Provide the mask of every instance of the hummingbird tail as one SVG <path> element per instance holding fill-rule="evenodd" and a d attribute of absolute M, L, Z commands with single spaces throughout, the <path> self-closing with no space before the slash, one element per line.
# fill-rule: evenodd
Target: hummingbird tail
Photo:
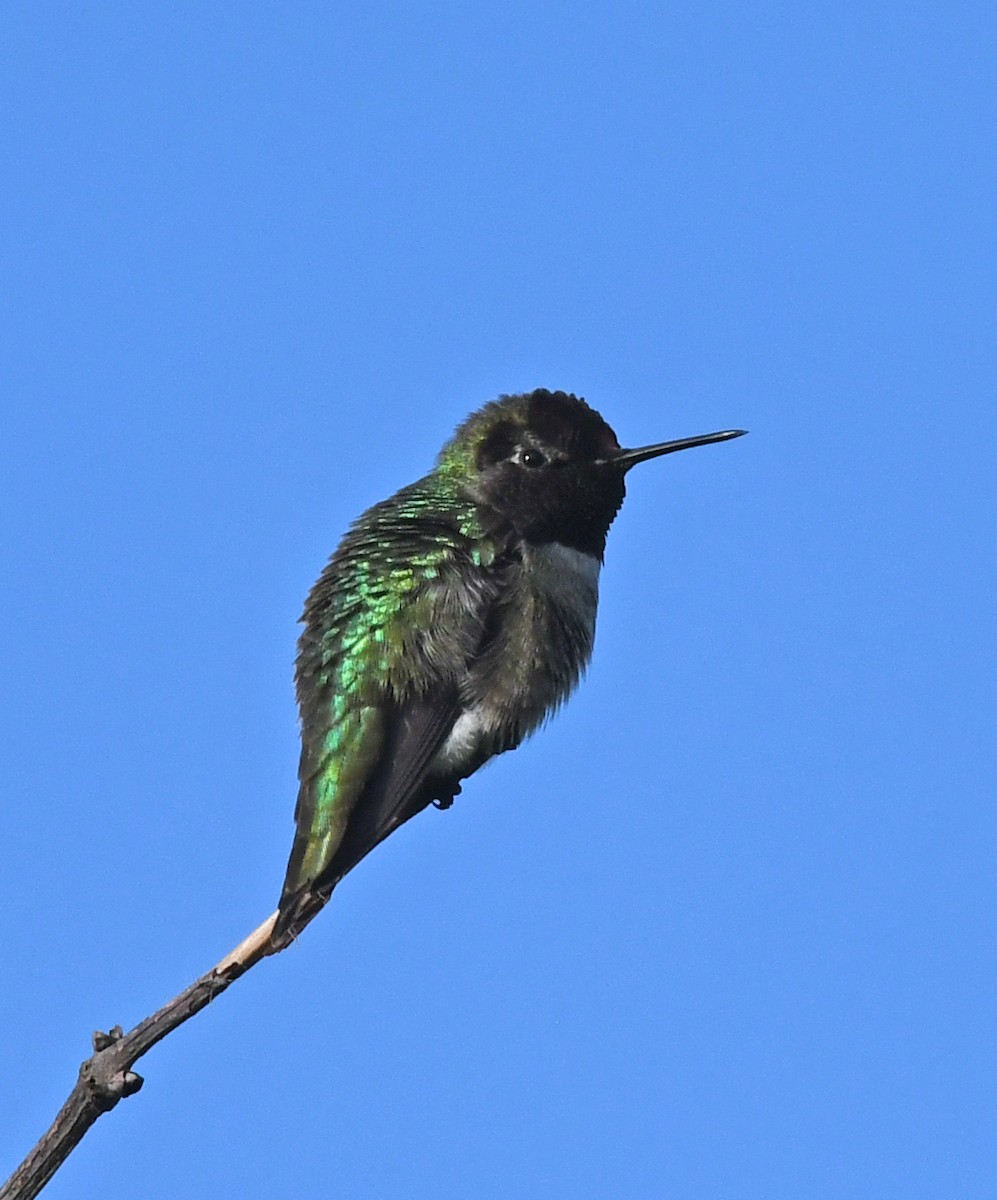
<path fill-rule="evenodd" d="M 305 887 L 281 896 L 277 917 L 270 938 L 271 953 L 284 949 L 294 941 L 308 924 L 328 902 L 332 889 L 318 891 Z"/>

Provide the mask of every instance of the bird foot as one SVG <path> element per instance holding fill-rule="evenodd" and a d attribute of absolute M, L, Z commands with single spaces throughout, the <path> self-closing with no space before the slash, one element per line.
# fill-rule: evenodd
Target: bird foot
<path fill-rule="evenodd" d="M 461 793 L 461 787 L 458 783 L 449 794 L 436 797 L 432 802 L 435 807 L 440 810 L 444 810 L 451 807 L 456 796 Z"/>

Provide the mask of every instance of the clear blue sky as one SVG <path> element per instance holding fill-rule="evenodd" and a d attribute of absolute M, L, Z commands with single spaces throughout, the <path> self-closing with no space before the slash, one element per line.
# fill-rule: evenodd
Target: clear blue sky
<path fill-rule="evenodd" d="M 545 386 L 584 394 L 630 445 L 740 425 L 751 437 L 640 467 L 609 543 L 595 664 L 575 701 L 541 736 L 476 777 L 449 813 L 427 812 L 362 864 L 295 948 L 255 971 L 140 1063 L 146 1090 L 100 1122 L 47 1191 L 52 1200 L 199 1197 L 445 1200 L 991 1199 L 997 1191 L 997 970 L 994 963 L 995 435 L 994 11 L 991 3 L 502 4 L 235 5 L 178 3 L 14 4 L 2 19 L 0 240 L 2 616 L 0 1169 L 14 1166 L 67 1094 L 93 1028 L 134 1024 L 211 964 L 274 907 L 291 839 L 297 745 L 290 670 L 301 600 L 347 523 L 364 507 L 421 474 L 465 412 L 499 393 Z"/>

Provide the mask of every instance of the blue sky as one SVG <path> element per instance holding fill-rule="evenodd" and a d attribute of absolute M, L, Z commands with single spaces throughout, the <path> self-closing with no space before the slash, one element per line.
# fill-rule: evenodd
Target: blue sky
<path fill-rule="evenodd" d="M 0 478 L 4 985 L 0 990 L 0 1175 L 21 1158 L 67 1094 L 93 1028 L 134 1024 L 210 965 L 274 907 L 291 839 L 297 745 L 290 670 L 301 600 L 350 519 L 422 472 L 465 412 L 497 394 L 546 386 L 584 394 L 630 445 L 741 425 L 751 437 L 640 467 L 609 543 L 595 661 L 580 694 L 545 732 L 474 779 L 449 813 L 427 812 L 365 861 L 294 949 L 262 965 L 140 1063 L 147 1087 L 99 1123 L 45 1193 L 55 1197 L 603 1198 L 991 1198 L 997 1186 L 994 922 L 995 528 L 993 7 L 979 3 L 608 5 L 194 4 L 15 5 L 3 17 L 0 317 L 4 469 Z"/>

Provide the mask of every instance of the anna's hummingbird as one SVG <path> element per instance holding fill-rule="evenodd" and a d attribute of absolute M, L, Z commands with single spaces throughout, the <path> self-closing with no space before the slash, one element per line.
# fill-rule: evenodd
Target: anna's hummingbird
<path fill-rule="evenodd" d="M 273 950 L 285 946 L 325 904 L 335 886 L 375 845 L 431 803 L 448 808 L 465 779 L 495 755 L 515 748 L 568 697 L 589 660 L 593 645 L 599 575 L 608 531 L 623 501 L 625 473 L 635 464 L 671 452 L 740 436 L 744 430 L 728 430 L 624 451 L 603 417 L 574 395 L 540 390 L 496 399 L 468 417 L 444 446 L 431 473 L 368 510 L 347 533 L 306 600 L 295 674 L 302 732 L 295 836 L 271 942 Z"/>

